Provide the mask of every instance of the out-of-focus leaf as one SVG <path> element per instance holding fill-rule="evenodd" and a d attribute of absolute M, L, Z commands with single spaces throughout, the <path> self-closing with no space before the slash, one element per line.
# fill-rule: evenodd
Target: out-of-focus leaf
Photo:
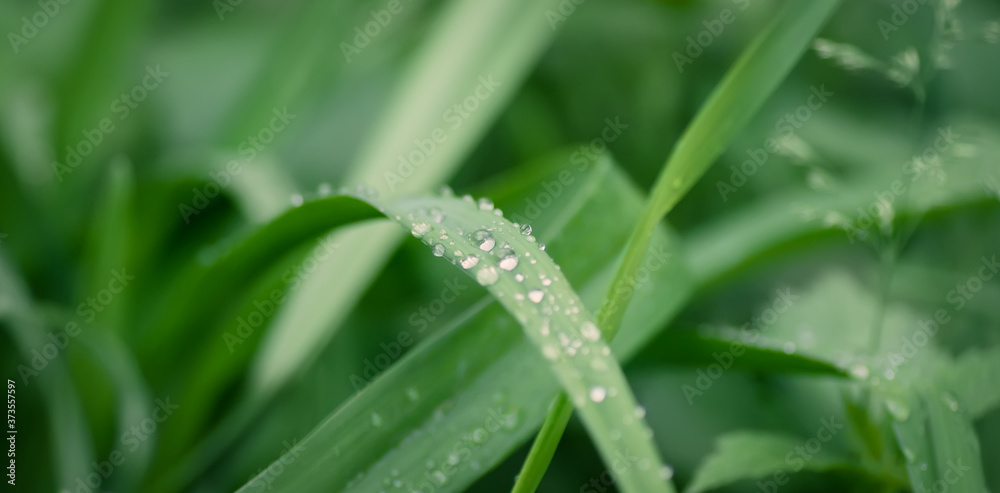
<path fill-rule="evenodd" d="M 805 440 L 790 436 L 768 432 L 748 431 L 738 431 L 723 436 L 718 439 L 716 450 L 704 460 L 685 490 L 685 493 L 700 493 L 743 480 L 766 478 L 781 472 L 783 478 L 787 478 L 789 473 L 804 470 L 821 471 L 833 466 L 850 462 L 845 458 L 840 458 L 823 449 L 807 461 L 795 454 L 796 447 L 802 447 Z"/>
<path fill-rule="evenodd" d="M 945 378 L 948 383 L 948 388 L 952 390 L 970 418 L 979 418 L 1000 405 L 1000 386 L 995 384 L 1000 381 L 1000 348 L 993 347 L 986 349 L 971 349 L 959 357 Z"/>
<path fill-rule="evenodd" d="M 90 463 L 93 458 L 93 444 L 77 391 L 71 381 L 64 353 L 46 363 L 37 373 L 30 360 L 36 356 L 31 351 L 38 351 L 44 344 L 53 344 L 45 338 L 46 330 L 38 315 L 34 311 L 26 286 L 4 257 L 0 255 L 0 321 L 7 327 L 18 347 L 27 379 L 26 386 L 35 383 L 39 387 L 48 412 L 51 444 L 56 473 L 55 484 L 61 488 L 74 488 L 77 480 L 90 472 Z"/>

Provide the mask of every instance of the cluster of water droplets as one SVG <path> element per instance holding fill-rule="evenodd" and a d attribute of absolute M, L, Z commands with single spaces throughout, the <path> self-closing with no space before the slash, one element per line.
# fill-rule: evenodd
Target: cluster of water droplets
<path fill-rule="evenodd" d="M 536 240 L 531 225 L 508 222 L 490 199 L 482 198 L 477 200 L 467 195 L 460 199 L 475 211 L 478 222 L 476 227 L 468 227 L 469 210 L 451 211 L 455 218 L 434 207 L 408 215 L 413 236 L 430 246 L 434 256 L 446 259 L 469 273 L 482 286 L 490 287 L 504 279 L 517 290 L 501 289 L 496 294 L 512 311 L 540 347 L 545 358 L 553 362 L 566 380 L 594 382 L 580 392 L 574 392 L 574 403 L 578 406 L 602 406 L 628 395 L 629 391 L 612 384 L 601 384 L 596 382 L 615 382 L 614 372 L 617 365 L 598 327 L 583 311 L 582 303 L 570 289 L 559 288 L 563 278 L 558 266 L 549 262 L 543 262 L 545 246 Z M 611 439 L 620 440 L 625 433 L 634 436 L 636 428 L 642 436 L 651 437 L 653 432 L 644 422 L 645 410 L 637 406 L 632 413 L 625 413 L 619 425 L 611 430 Z M 666 466 L 660 474 L 665 478 L 672 477 L 673 470 Z M 583 363 L 563 361 L 570 358 L 583 358 Z M 642 470 L 653 466 L 649 463 L 638 465 Z M 450 190 L 441 194 L 447 197 L 454 196 Z"/>

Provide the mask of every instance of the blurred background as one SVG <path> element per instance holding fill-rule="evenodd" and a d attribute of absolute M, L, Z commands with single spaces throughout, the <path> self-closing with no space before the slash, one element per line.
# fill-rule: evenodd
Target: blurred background
<path fill-rule="evenodd" d="M 607 152 L 636 187 L 648 191 L 678 137 L 737 56 L 774 16 L 782 2 L 762 0 L 476 2 L 456 0 L 302 1 L 0 0 L 0 26 L 9 45 L 0 50 L 0 326 L 3 374 L 17 385 L 17 491 L 233 491 L 249 481 L 359 390 L 357 381 L 385 342 L 406 327 L 423 341 L 486 295 L 474 284 L 443 310 L 423 314 L 454 273 L 415 241 L 367 224 L 354 237 L 329 240 L 346 260 L 305 270 L 317 244 L 310 242 L 263 266 L 253 283 L 234 274 L 230 292 L 199 293 L 196 273 L 249 232 L 302 202 L 360 184 L 397 195 L 437 192 L 442 185 L 487 197 L 573 153 Z M 786 211 L 817 228 L 749 259 L 702 256 L 703 283 L 668 327 L 673 331 L 740 326 L 771 304 L 777 287 L 818 293 L 801 320 L 835 333 L 852 322 L 849 302 L 900 303 L 921 314 L 958 304 L 949 293 L 1000 246 L 1000 97 L 1000 4 L 985 0 L 928 1 L 906 16 L 895 1 L 846 0 L 762 111 L 668 218 L 681 237 L 694 246 L 735 222 L 748 227 L 767 220 L 766 211 Z M 730 371 L 692 405 L 681 389 L 695 380 L 695 367 L 672 363 L 669 340 L 654 340 L 625 369 L 682 487 L 722 433 L 747 428 L 813 433 L 825 402 L 839 395 L 822 380 Z M 982 293 L 965 302 L 936 342 L 949 354 L 1000 343 L 1000 286 L 984 281 Z M 573 422 L 540 491 L 582 491 L 604 469 L 583 428 Z M 834 212 L 830 197 L 854 196 L 865 209 L 896 180 L 918 172 L 921 177 L 889 211 L 875 208 L 869 232 L 859 234 L 855 208 Z M 999 490 L 1000 417 L 996 410 L 976 420 L 988 485 Z M 788 490 L 866 491 L 865 481 L 836 472 L 803 474 Z M 469 491 L 508 491 L 527 451 L 527 444 L 469 487 Z M 81 486 L 117 450 L 125 460 L 95 486 Z M 439 147 L 399 167 L 436 128 L 444 132 Z M 767 148 L 768 161 L 750 174 L 737 172 L 748 156 Z M 531 215 L 531 194 L 505 202 L 509 214 Z M 289 345 L 270 344 L 294 328 L 318 334 Z M 288 296 L 271 309 L 253 305 L 276 287 Z M 58 348 L 52 357 L 41 352 L 50 342 Z M 750 482 L 732 491 L 758 491 Z"/>

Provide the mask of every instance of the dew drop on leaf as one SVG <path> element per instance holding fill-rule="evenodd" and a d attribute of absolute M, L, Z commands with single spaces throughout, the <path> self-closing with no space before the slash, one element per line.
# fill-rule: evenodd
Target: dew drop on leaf
<path fill-rule="evenodd" d="M 526 236 L 531 234 L 532 232 L 532 227 L 528 224 L 522 224 L 519 229 L 519 230 L 521 234 Z"/>
<path fill-rule="evenodd" d="M 512 271 L 518 264 L 518 259 L 516 253 L 512 250 L 508 248 L 498 249 L 496 253 L 500 260 L 498 264 L 500 268 L 506 271 Z"/>
<path fill-rule="evenodd" d="M 867 366 L 863 364 L 859 363 L 858 364 L 852 365 L 850 369 L 850 374 L 856 378 L 861 379 L 865 379 L 869 377 L 870 372 Z"/>
<path fill-rule="evenodd" d="M 534 303 L 540 303 L 544 297 L 544 292 L 539 289 L 534 289 L 528 292 L 528 299 Z"/>
<path fill-rule="evenodd" d="M 483 197 L 478 200 L 478 206 L 480 210 L 486 211 L 490 211 L 494 209 L 494 204 L 492 200 L 485 197 Z"/>
<path fill-rule="evenodd" d="M 956 398 L 950 393 L 946 393 L 942 396 L 945 403 L 949 408 L 953 412 L 957 412 L 959 408 L 959 404 Z"/>
<path fill-rule="evenodd" d="M 413 225 L 411 232 L 415 238 L 422 238 L 426 233 L 430 231 L 430 225 L 420 222 L 422 223 L 417 223 Z"/>
<path fill-rule="evenodd" d="M 901 422 L 907 420 L 910 415 L 910 409 L 904 402 L 891 398 L 886 400 L 886 407 L 894 419 Z"/>
<path fill-rule="evenodd" d="M 548 344 L 543 347 L 543 353 L 546 358 L 550 360 L 556 360 L 558 357 L 560 352 L 557 346 L 550 344 Z"/>
<path fill-rule="evenodd" d="M 489 286 L 495 283 L 498 279 L 499 275 L 495 268 L 489 266 L 481 269 L 477 272 L 476 279 L 479 284 L 483 286 Z"/>
<path fill-rule="evenodd" d="M 462 268 L 467 270 L 472 268 L 476 266 L 479 262 L 480 258 L 476 255 L 469 255 L 461 259 L 460 264 Z"/>
<path fill-rule="evenodd" d="M 607 393 L 605 389 L 600 386 L 591 388 L 589 395 L 591 400 L 596 403 L 600 403 L 604 401 L 606 397 Z"/>
<path fill-rule="evenodd" d="M 445 252 L 445 248 L 443 244 L 435 244 L 432 248 L 432 254 L 436 257 L 441 257 L 443 256 Z"/>
<path fill-rule="evenodd" d="M 290 199 L 292 204 L 292 205 L 297 207 L 302 205 L 304 201 L 303 196 L 299 194 L 293 194 Z"/>
<path fill-rule="evenodd" d="M 596 325 L 589 321 L 585 322 L 581 328 L 581 332 L 584 337 L 585 338 L 592 341 L 596 341 L 600 339 L 601 335 L 600 331 Z"/>
<path fill-rule="evenodd" d="M 491 233 L 483 229 L 481 229 L 472 233 L 472 239 L 474 243 L 480 250 L 488 252 L 492 251 L 496 243 L 496 242 Z"/>

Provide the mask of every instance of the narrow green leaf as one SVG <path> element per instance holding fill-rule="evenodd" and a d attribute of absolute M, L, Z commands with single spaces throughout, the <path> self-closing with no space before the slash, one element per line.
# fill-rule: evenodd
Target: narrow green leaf
<path fill-rule="evenodd" d="M 1000 348 L 995 347 L 986 349 L 972 349 L 961 355 L 945 377 L 949 388 L 954 391 L 959 402 L 966 407 L 967 414 L 973 419 L 981 417 L 1000 405 L 1000 387 L 995 383 L 1000 381 Z"/>
<path fill-rule="evenodd" d="M 43 372 L 33 375 L 29 373 L 27 382 L 21 381 L 22 385 L 38 385 L 47 409 L 50 432 L 50 445 L 56 472 L 54 482 L 60 488 L 74 488 L 77 480 L 90 472 L 90 463 L 93 459 L 93 445 L 77 390 L 71 382 L 67 364 L 63 356 L 49 361 Z M 0 307 L 0 321 L 11 333 L 21 355 L 24 368 L 32 371 L 30 360 L 33 356 L 32 352 L 47 343 L 44 324 L 33 308 L 27 287 L 4 256 L 0 255 Z"/>
<path fill-rule="evenodd" d="M 695 183 L 763 104 L 791 69 L 827 18 L 838 4 L 840 0 L 821 1 L 789 4 L 742 55 L 717 88 L 676 145 L 654 187 L 645 213 L 635 227 L 621 263 L 598 315 L 598 322 L 608 340 L 612 340 L 619 328 L 630 298 L 619 288 L 633 279 L 641 264 L 657 224 Z M 564 422 L 566 417 L 551 413 L 548 422 Z M 540 453 L 531 455 L 533 459 L 548 462 L 552 457 Z M 527 464 L 528 470 L 541 468 Z M 555 447 L 539 444 L 551 451 Z"/>
<path fill-rule="evenodd" d="M 948 391 L 931 390 L 922 396 L 928 413 L 930 439 L 934 454 L 937 473 L 940 483 L 926 486 L 938 489 L 946 484 L 949 490 L 961 493 L 979 493 L 987 491 L 980 452 L 979 442 L 972 424 L 961 407 L 954 394 Z"/>
<path fill-rule="evenodd" d="M 558 2 L 552 1 L 453 0 L 444 7 L 439 19 L 401 79 L 399 87 L 346 180 L 350 185 L 363 184 L 385 193 L 424 193 L 444 182 L 454 171 L 515 92 L 553 35 L 543 12 Z M 339 235 L 335 240 L 345 251 L 360 252 L 348 258 L 335 258 L 321 265 L 315 275 L 305 282 L 275 319 L 251 371 L 250 391 L 263 396 L 269 395 L 297 371 L 313 361 L 317 353 L 331 338 L 348 312 L 403 236 L 388 225 L 373 225 Z M 474 113 L 454 129 L 454 122 L 442 120 L 442 113 L 464 98 L 492 75 L 499 84 Z M 443 130 L 446 141 L 439 143 L 420 165 L 401 167 L 401 160 L 416 150 L 414 139 L 427 140 L 436 129 Z"/>
<path fill-rule="evenodd" d="M 716 450 L 711 453 L 697 469 L 693 478 L 686 488 L 684 493 L 699 493 L 721 487 L 738 481 L 769 477 L 783 470 L 787 474 L 794 469 L 788 460 L 789 454 L 793 453 L 797 447 L 801 447 L 805 440 L 791 436 L 759 431 L 738 431 L 721 436 L 718 440 Z M 849 463 L 848 459 L 836 457 L 825 448 L 808 460 L 796 459 L 802 463 L 800 470 L 821 471 L 835 465 Z"/>
<path fill-rule="evenodd" d="M 623 262 L 616 275 L 615 286 L 633 276 L 639 266 L 655 226 L 699 179 L 766 101 L 790 71 L 830 15 L 839 4 L 839 0 L 820 0 L 808 2 L 793 2 L 785 5 L 776 17 L 740 56 L 676 144 L 650 195 L 650 202 L 644 215 L 634 230 Z M 602 324 L 610 335 L 615 333 L 628 300 L 617 292 L 610 292 L 602 308 L 603 317 Z"/>
<path fill-rule="evenodd" d="M 475 204 L 470 200 L 429 198 L 380 203 L 389 217 L 393 217 L 433 249 L 435 255 L 442 256 L 461 268 L 493 294 L 507 310 L 515 316 L 539 351 L 546 359 L 581 416 L 606 463 L 610 465 L 625 446 L 641 460 L 634 474 L 621 475 L 618 486 L 624 491 L 673 491 L 662 472 L 664 468 L 655 447 L 649 439 L 648 431 L 625 379 L 594 321 L 557 267 L 530 234 L 522 234 L 518 226 L 496 214 L 491 202 Z"/>

